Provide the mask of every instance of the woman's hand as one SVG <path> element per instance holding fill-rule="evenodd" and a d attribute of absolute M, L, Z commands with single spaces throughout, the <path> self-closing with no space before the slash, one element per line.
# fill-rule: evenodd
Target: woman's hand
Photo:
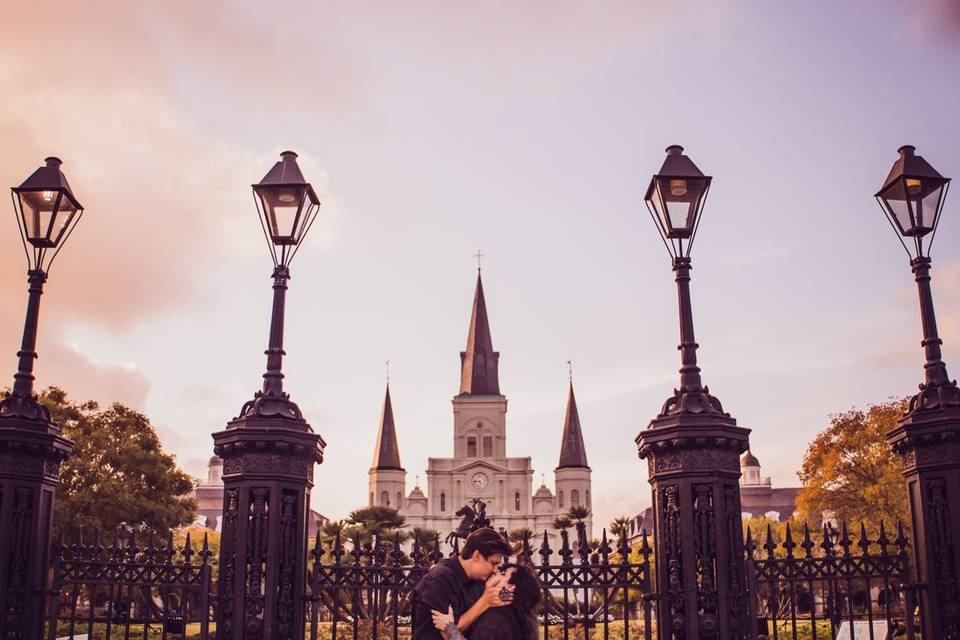
<path fill-rule="evenodd" d="M 501 589 L 505 588 L 501 574 L 495 573 L 487 580 L 484 593 L 480 598 L 485 608 L 491 608 L 509 605 L 511 601 L 505 601 L 500 598 Z M 506 585 L 506 588 L 512 591 L 514 585 Z"/>
<path fill-rule="evenodd" d="M 454 622 L 452 604 L 448 609 L 447 614 L 433 609 L 432 614 L 433 622 L 436 628 L 441 631 L 445 631 L 448 624 Z"/>

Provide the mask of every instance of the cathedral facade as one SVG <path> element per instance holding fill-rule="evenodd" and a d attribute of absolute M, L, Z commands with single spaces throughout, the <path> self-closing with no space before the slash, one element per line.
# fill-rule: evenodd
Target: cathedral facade
<path fill-rule="evenodd" d="M 591 469 L 588 464 L 572 382 L 569 389 L 563 429 L 556 434 L 561 438 L 561 449 L 552 490 L 543 483 L 535 492 L 533 488 L 534 471 L 530 457 L 510 457 L 507 445 L 507 398 L 500 390 L 498 373 L 500 353 L 493 349 L 482 282 L 479 271 L 465 350 L 461 352 L 459 393 L 453 397 L 452 457 L 428 458 L 426 494 L 419 485 L 406 492 L 406 472 L 401 463 L 398 439 L 388 384 L 369 476 L 369 504 L 395 507 L 405 516 L 408 528 L 419 527 L 437 530 L 442 538 L 457 528 L 462 518 L 455 513 L 463 506 L 482 500 L 493 528 L 506 530 L 529 529 L 538 535 L 551 530 L 553 519 L 568 512 L 574 506 L 586 507 L 591 513 L 584 519 L 588 537 L 592 537 Z"/>

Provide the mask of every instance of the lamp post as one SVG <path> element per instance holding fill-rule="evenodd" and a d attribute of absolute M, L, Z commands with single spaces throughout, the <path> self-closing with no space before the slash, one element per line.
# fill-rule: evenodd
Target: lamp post
<path fill-rule="evenodd" d="M 43 630 L 43 605 L 47 587 L 47 571 L 54 500 L 60 462 L 69 456 L 73 443 L 61 436 L 59 426 L 52 422 L 49 411 L 39 403 L 34 392 L 34 366 L 40 298 L 52 262 L 79 220 L 83 210 L 60 169 L 61 160 L 51 157 L 18 187 L 11 188 L 15 213 L 28 262 L 28 303 L 17 371 L 12 389 L 0 402 L 0 549 L 9 550 L 0 555 L 0 630 L 0 636 L 39 640 Z"/>
<path fill-rule="evenodd" d="M 659 172 L 652 178 L 645 197 L 646 204 L 670 256 L 678 290 L 681 358 L 680 385 L 663 405 L 661 411 L 636 438 L 640 457 L 648 460 L 649 480 L 653 488 L 654 534 L 657 561 L 658 609 L 658 638 L 738 640 L 749 635 L 739 485 L 739 455 L 748 448 L 749 429 L 736 426 L 736 420 L 723 411 L 720 401 L 703 385 L 697 360 L 689 286 L 691 265 L 690 252 L 712 178 L 703 174 L 677 145 L 666 148 L 667 156 Z"/>
<path fill-rule="evenodd" d="M 888 441 L 903 460 L 913 527 L 914 571 L 915 582 L 921 586 L 919 593 L 923 638 L 960 639 L 960 525 L 960 388 L 948 376 L 941 352 L 942 341 L 938 335 L 930 283 L 930 247 L 934 239 L 950 180 L 943 177 L 908 145 L 898 149 L 899 155 L 882 187 L 875 196 L 910 258 L 910 265 L 918 288 L 925 360 L 925 379 L 909 402 L 908 409 L 887 434 Z"/>
<path fill-rule="evenodd" d="M 320 203 L 313 188 L 304 178 L 296 161 L 297 154 L 287 150 L 262 180 L 253 186 L 254 198 L 273 261 L 273 306 L 262 389 L 242 407 L 239 416 L 230 421 L 224 430 L 213 434 L 215 453 L 223 459 L 224 500 L 220 559 L 217 640 L 282 640 L 303 637 L 307 530 L 314 464 L 322 462 L 325 441 L 306 422 L 300 410 L 283 389 L 282 361 L 285 295 L 290 274 L 289 266 L 317 214 Z"/>

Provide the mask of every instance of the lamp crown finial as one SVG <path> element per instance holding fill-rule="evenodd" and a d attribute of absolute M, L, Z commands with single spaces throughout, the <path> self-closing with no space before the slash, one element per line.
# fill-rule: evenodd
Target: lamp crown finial
<path fill-rule="evenodd" d="M 668 155 L 682 155 L 684 150 L 682 146 L 678 145 L 670 145 L 665 150 Z"/>
<path fill-rule="evenodd" d="M 45 158 L 46 167 L 55 168 L 59 168 L 63 161 L 59 158 L 54 156 L 52 156 Z"/>
<path fill-rule="evenodd" d="M 903 145 L 898 149 L 898 153 L 903 157 L 908 157 L 913 156 L 916 149 L 914 145 Z"/>

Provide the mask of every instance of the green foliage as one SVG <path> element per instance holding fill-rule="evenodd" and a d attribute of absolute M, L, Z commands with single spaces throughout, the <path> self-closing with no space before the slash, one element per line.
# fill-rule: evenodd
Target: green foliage
<path fill-rule="evenodd" d="M 622 535 L 627 535 L 629 530 L 630 518 L 623 516 L 619 516 L 612 520 L 609 525 L 609 532 L 613 538 L 617 538 Z"/>
<path fill-rule="evenodd" d="M 83 529 L 115 530 L 123 523 L 164 535 L 182 523 L 192 521 L 197 502 L 189 495 L 193 489 L 193 479 L 178 467 L 173 456 L 164 452 L 156 431 L 146 416 L 119 403 L 103 410 L 94 402 L 75 403 L 59 388 L 51 387 L 40 393 L 39 400 L 50 410 L 53 420 L 59 424 L 63 435 L 74 442 L 73 454 L 60 467 L 60 482 L 54 512 L 54 527 L 68 533 Z"/>
<path fill-rule="evenodd" d="M 534 535 L 532 530 L 528 528 L 518 528 L 510 531 L 509 530 L 508 537 L 509 542 L 516 544 L 521 544 L 526 539 L 531 539 L 531 545 L 533 544 L 532 540 Z"/>
<path fill-rule="evenodd" d="M 567 514 L 569 518 L 575 522 L 581 522 L 589 516 L 590 512 L 588 508 L 582 505 L 578 505 L 574 506 L 571 506 Z"/>
<path fill-rule="evenodd" d="M 902 463 L 892 451 L 884 435 L 892 428 L 906 408 L 906 400 L 873 405 L 866 410 L 853 410 L 832 416 L 830 426 L 816 436 L 807 449 L 798 475 L 804 487 L 798 498 L 798 509 L 810 526 L 821 526 L 823 512 L 832 512 L 837 519 L 846 521 L 853 525 L 865 521 L 870 531 L 875 531 L 882 519 L 890 526 L 898 520 L 908 520 L 909 516 L 906 488 L 902 475 Z"/>
<path fill-rule="evenodd" d="M 410 533 L 411 539 L 418 543 L 423 554 L 426 555 L 434 551 L 439 533 L 438 531 L 430 528 L 414 527 Z"/>
<path fill-rule="evenodd" d="M 385 506 L 371 506 L 352 511 L 348 516 L 347 521 L 349 526 L 344 529 L 344 535 L 351 538 L 358 532 L 362 543 L 371 542 L 375 536 L 384 541 L 392 541 L 399 532 L 401 541 L 407 540 L 408 534 L 399 531 L 405 526 L 405 517 L 399 514 L 399 509 Z"/>
<path fill-rule="evenodd" d="M 567 515 L 561 515 L 555 517 L 552 522 L 552 527 L 557 530 L 565 530 L 573 526 L 573 522 L 571 518 Z"/>

